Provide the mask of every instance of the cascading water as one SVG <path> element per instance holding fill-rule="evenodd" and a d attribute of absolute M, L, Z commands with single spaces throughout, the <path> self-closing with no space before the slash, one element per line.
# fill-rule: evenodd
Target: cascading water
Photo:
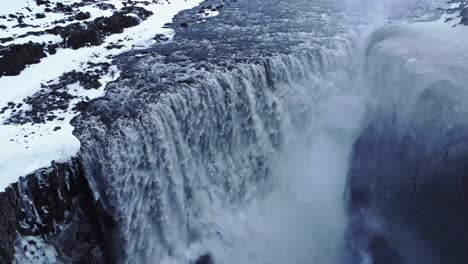
<path fill-rule="evenodd" d="M 362 139 L 361 128 L 366 128 L 386 110 L 375 106 L 377 101 L 385 106 L 391 105 L 395 96 L 405 99 L 395 87 L 410 80 L 389 70 L 376 50 L 388 33 L 365 34 L 368 30 L 355 30 L 362 21 L 345 28 L 331 24 L 346 23 L 336 17 L 343 9 L 332 10 L 322 2 L 312 6 L 313 14 L 300 15 L 301 4 L 310 5 L 309 1 L 292 1 L 291 8 L 299 21 L 312 17 L 314 21 L 330 21 L 322 28 L 312 30 L 308 28 L 283 29 L 281 34 L 262 39 L 266 51 L 245 49 L 245 43 L 257 43 L 251 39 L 231 46 L 220 40 L 224 50 L 217 50 L 219 57 L 233 60 L 236 64 L 198 61 L 200 54 L 210 48 L 194 48 L 176 36 L 175 42 L 193 54 L 172 50 L 171 44 L 149 51 L 150 58 L 137 57 L 139 65 L 131 65 L 131 53 L 121 65 L 131 68 L 116 82 L 109 86 L 106 98 L 96 102 L 81 128 L 82 149 L 80 154 L 89 179 L 99 198 L 111 213 L 118 225 L 115 243 L 117 259 L 122 263 L 191 263 L 203 254 L 210 254 L 216 263 L 318 263 L 322 264 L 349 263 L 365 263 L 370 246 L 360 240 L 360 224 L 375 219 L 352 211 L 346 213 L 347 202 L 356 207 L 356 193 L 348 187 L 347 200 L 343 199 L 347 183 L 355 184 L 348 174 L 349 161 L 353 160 L 352 169 L 357 166 L 355 140 Z M 238 33 L 248 29 L 230 25 L 216 26 L 217 33 L 229 36 L 229 31 Z M 299 49 L 291 51 L 278 46 L 285 34 Z M 263 17 L 277 31 L 275 20 L 293 23 L 281 14 L 277 18 Z M 239 1 L 226 13 L 235 15 L 242 9 L 236 5 L 250 5 L 245 1 Z M 267 14 L 265 5 L 251 15 L 257 19 Z M 195 29 L 193 39 L 209 46 Z M 250 26 L 252 35 L 268 27 Z M 343 254 L 348 246 L 344 236 L 351 241 L 351 254 Z M 244 61 L 235 56 L 249 56 Z M 365 228 L 379 225 L 372 223 Z M 389 78 L 397 82 L 389 84 Z"/>
<path fill-rule="evenodd" d="M 137 120 L 117 122 L 111 130 L 119 132 L 105 140 L 106 149 L 96 149 L 94 144 L 86 145 L 82 155 L 88 165 L 90 160 L 99 160 L 105 183 L 104 199 L 115 206 L 116 217 L 121 225 L 127 263 L 149 263 L 153 258 L 180 263 L 209 251 L 219 263 L 240 262 L 281 262 L 292 258 L 298 263 L 306 263 L 310 257 L 310 249 L 317 248 L 315 254 L 327 262 L 333 262 L 327 254 L 320 256 L 316 235 L 332 241 L 324 248 L 331 253 L 336 240 L 342 235 L 345 224 L 341 201 L 344 188 L 346 153 L 342 155 L 341 144 L 347 144 L 348 153 L 353 142 L 348 134 L 355 128 L 350 119 L 344 125 L 335 117 L 343 114 L 323 102 L 340 91 L 340 84 L 346 79 L 326 80 L 334 74 L 345 79 L 346 68 L 340 66 L 349 56 L 345 53 L 328 54 L 319 50 L 312 54 L 301 54 L 268 59 L 257 65 L 245 65 L 232 72 L 208 74 L 200 81 L 177 91 L 161 95 Z M 291 142 L 301 144 L 300 170 L 295 173 L 284 168 L 293 161 L 290 156 L 298 149 L 287 150 L 294 135 L 310 139 L 307 133 L 313 135 L 312 142 Z M 285 239 L 303 246 L 295 257 L 290 254 L 293 249 L 283 249 L 273 256 L 264 243 L 271 243 L 280 250 Z M 343 112 L 356 108 L 353 98 L 337 97 L 334 104 L 343 106 Z M 309 221 L 317 221 L 318 229 L 307 238 L 294 235 L 307 229 Z M 298 219 L 297 226 L 275 234 L 275 229 L 287 224 L 291 217 Z M 288 181 L 295 187 L 285 188 L 271 198 L 270 193 Z M 93 137 L 106 139 L 107 130 L 97 130 L 94 124 Z M 320 221 L 314 218 L 320 206 L 329 211 Z M 299 189 L 303 186 L 313 186 L 310 181 L 318 181 L 317 189 Z M 337 162 L 330 172 L 322 161 Z M 318 122 L 316 118 L 325 115 L 330 117 Z M 330 225 L 323 231 L 323 224 Z M 334 133 L 330 137 L 325 130 Z"/>

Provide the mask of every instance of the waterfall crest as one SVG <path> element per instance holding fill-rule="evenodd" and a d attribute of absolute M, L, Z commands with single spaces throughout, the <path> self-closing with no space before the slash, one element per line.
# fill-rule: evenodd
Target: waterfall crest
<path fill-rule="evenodd" d="M 287 182 L 292 175 L 275 175 L 275 164 L 297 137 L 308 138 L 326 124 L 318 124 L 314 117 L 331 110 L 324 109 L 324 101 L 342 91 L 348 76 L 349 42 L 343 42 L 342 51 L 320 49 L 262 60 L 254 64 L 244 64 L 235 70 L 218 72 L 205 72 L 203 77 L 188 84 L 184 83 L 168 91 L 162 92 L 136 114 L 134 119 L 119 119 L 110 125 L 97 119 L 85 134 L 87 138 L 81 152 L 88 174 L 92 175 L 100 196 L 111 209 L 120 226 L 126 263 L 148 263 L 155 259 L 184 262 L 204 252 L 195 249 L 210 251 L 216 248 L 203 248 L 205 241 L 216 241 L 226 248 L 240 246 L 231 244 L 239 241 L 230 241 L 229 235 L 240 235 L 229 229 L 228 222 L 248 204 L 261 203 L 282 181 Z M 262 254 L 267 252 L 254 252 L 261 249 L 251 248 L 252 252 L 232 252 L 242 258 L 252 258 L 251 254 Z M 219 252 L 211 253 L 223 263 L 230 262 Z M 328 209 L 342 212 L 342 207 Z M 335 124 L 330 124 L 331 129 L 337 129 Z"/>

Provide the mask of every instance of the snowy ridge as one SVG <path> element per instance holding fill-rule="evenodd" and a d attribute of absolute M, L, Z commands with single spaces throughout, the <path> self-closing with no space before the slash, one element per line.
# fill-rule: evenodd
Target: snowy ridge
<path fill-rule="evenodd" d="M 51 52 L 38 63 L 29 65 L 17 76 L 0 76 L 0 86 L 2 93 L 0 100 L 0 176 L 0 190 L 4 189 L 20 177 L 40 168 L 49 166 L 52 161 L 64 161 L 77 153 L 80 148 L 80 143 L 72 134 L 74 129 L 70 124 L 71 119 L 80 113 L 80 108 L 85 107 L 90 100 L 103 96 L 105 85 L 119 77 L 118 69 L 110 65 L 114 57 L 122 53 L 133 49 L 146 48 L 162 40 L 167 41 L 172 35 L 172 30 L 164 27 L 181 10 L 192 8 L 200 4 L 202 0 L 175 0 L 170 2 L 164 1 L 158 2 L 130 1 L 133 6 L 143 8 L 153 14 L 135 26 L 124 29 L 122 33 L 113 34 L 106 37 L 100 45 L 89 45 L 76 49 L 58 47 L 55 53 Z M 37 6 L 29 0 L 8 3 L 6 8 L 0 10 L 0 25 L 3 25 L 0 37 L 10 37 L 14 39 L 1 44 L 9 46 L 35 40 L 46 41 L 50 44 L 62 41 L 58 35 L 47 34 L 39 36 L 32 35 L 20 37 L 24 33 L 57 25 L 63 26 L 72 23 L 66 19 L 80 12 L 91 14 L 85 21 L 90 21 L 99 16 L 109 16 L 125 7 L 122 1 L 45 1 L 50 4 Z M 40 13 L 59 2 L 66 5 L 80 3 L 77 12 L 49 12 L 43 20 L 31 16 Z M 26 11 L 30 12 L 21 21 L 28 26 L 18 28 L 17 17 Z M 101 10 L 97 6 L 110 6 L 115 6 L 113 10 Z M 215 16 L 214 11 L 205 13 L 207 17 Z M 15 18 L 6 15 L 15 13 Z M 1 45 L 0 51 L 6 47 Z"/>

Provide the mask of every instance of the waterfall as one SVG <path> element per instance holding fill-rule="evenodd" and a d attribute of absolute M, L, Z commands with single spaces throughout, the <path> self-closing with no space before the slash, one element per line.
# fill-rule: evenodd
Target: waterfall
<path fill-rule="evenodd" d="M 313 254 L 329 263 L 333 263 L 331 255 L 338 256 L 338 248 L 333 248 L 341 238 L 345 224 L 342 200 L 346 175 L 345 170 L 355 128 L 354 121 L 345 119 L 346 112 L 359 113 L 356 98 L 342 95 L 348 89 L 351 42 L 342 40 L 340 49 L 317 48 L 288 55 L 282 55 L 252 63 L 245 63 L 232 70 L 206 71 L 191 82 L 184 82 L 152 97 L 129 118 L 116 118 L 108 124 L 98 117 L 85 131 L 81 156 L 99 196 L 110 209 L 120 228 L 123 263 L 150 263 L 156 259 L 166 263 L 186 263 L 205 253 L 212 254 L 217 263 L 257 263 L 261 262 L 280 263 L 289 260 L 296 263 L 306 263 L 310 257 L 308 250 L 315 248 Z M 309 235 L 299 236 L 309 225 L 316 225 Z M 333 241 L 320 245 L 331 233 Z M 321 216 L 317 223 L 311 222 L 316 216 Z M 278 248 L 277 256 L 270 252 Z M 287 219 L 297 224 L 288 225 Z M 329 225 L 325 231 L 321 224 Z"/>

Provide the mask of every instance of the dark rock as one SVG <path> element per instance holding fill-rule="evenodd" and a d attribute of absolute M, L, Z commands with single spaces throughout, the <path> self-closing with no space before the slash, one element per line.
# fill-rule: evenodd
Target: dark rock
<path fill-rule="evenodd" d="M 77 98 L 76 96 L 70 94 L 67 87 L 71 84 L 78 83 L 85 89 L 96 89 L 100 88 L 102 84 L 100 80 L 101 76 L 109 73 L 111 64 L 107 63 L 88 63 L 88 70 L 83 72 L 73 71 L 65 73 L 59 78 L 59 83 L 50 84 L 42 84 L 42 89 L 35 94 L 23 100 L 30 108 L 23 110 L 11 115 L 8 119 L 3 122 L 7 124 L 44 123 L 56 118 L 56 116 L 50 113 L 57 110 L 63 110 L 65 111 L 69 109 L 71 100 Z M 90 99 L 86 97 L 71 110 L 76 111 L 84 111 L 87 107 L 87 103 Z M 11 101 L 11 105 L 6 106 L 7 109 L 12 109 L 15 105 Z"/>
<path fill-rule="evenodd" d="M 39 5 L 46 5 L 51 3 L 47 0 L 36 0 L 36 4 Z"/>
<path fill-rule="evenodd" d="M 111 34 L 122 33 L 124 29 L 138 25 L 140 22 L 138 18 L 132 16 L 128 16 L 122 13 L 117 13 L 109 17 L 105 17 L 97 18 L 94 22 L 94 26 L 100 31 Z"/>
<path fill-rule="evenodd" d="M 121 44 L 111 43 L 110 44 L 105 47 L 105 48 L 109 50 L 114 49 L 119 49 L 125 46 Z"/>
<path fill-rule="evenodd" d="M 67 39 L 66 40 L 66 47 L 69 47 L 73 49 L 78 49 L 86 46 L 90 46 L 99 45 L 102 41 L 99 37 L 96 31 L 87 29 L 83 29 L 83 30 L 71 32 Z"/>
<path fill-rule="evenodd" d="M 207 253 L 203 255 L 198 258 L 195 262 L 195 264 L 214 264 L 214 261 L 211 255 Z"/>
<path fill-rule="evenodd" d="M 46 17 L 46 15 L 42 13 L 39 13 L 35 14 L 35 16 L 37 19 L 41 19 Z"/>
<path fill-rule="evenodd" d="M 104 258 L 102 249 L 98 247 L 94 247 L 87 253 L 79 264 L 86 264 L 90 263 L 101 264 Z"/>
<path fill-rule="evenodd" d="M 58 34 L 65 39 L 65 46 L 77 49 L 87 46 L 91 46 L 100 45 L 103 41 L 104 38 L 112 34 L 122 33 L 124 29 L 138 25 L 142 21 L 154 13 L 139 7 L 126 7 L 109 17 L 100 17 L 92 21 L 81 23 L 74 23 L 64 27 L 57 26 L 46 31 L 46 33 L 53 34 Z M 89 13 L 84 13 L 76 15 L 81 19 L 87 19 Z M 130 13 L 137 15 L 139 18 L 133 16 L 129 16 Z"/>
<path fill-rule="evenodd" d="M 445 109 L 467 98 L 463 90 L 457 91 L 455 87 L 450 87 L 450 82 L 444 81 L 430 87 L 423 92 L 420 99 L 413 104 L 414 122 L 409 126 L 400 126 L 395 120 L 395 114 L 391 112 L 377 115 L 365 128 L 355 144 L 348 179 L 348 205 L 351 221 L 348 232 L 352 233 L 350 240 L 354 244 L 366 244 L 374 263 L 413 263 L 416 259 L 421 263 L 465 263 L 467 259 L 468 239 L 468 212 L 466 190 L 468 146 L 466 134 L 468 127 L 461 121 L 446 126 L 439 123 L 443 120 L 464 120 L 463 114 L 452 112 L 451 116 L 439 115 Z M 372 229 L 375 221 L 379 222 L 378 231 Z M 430 118 L 424 119 L 424 114 Z"/>
<path fill-rule="evenodd" d="M 397 251 L 393 248 L 391 246 L 388 242 L 383 236 L 377 235 L 373 235 L 370 239 L 368 243 L 368 251 L 370 255 L 370 258 L 374 264 L 403 264 L 401 257 Z"/>
<path fill-rule="evenodd" d="M 60 164 L 53 163 L 51 169 L 41 170 L 23 178 L 0 194 L 0 245 L 0 263 L 13 263 L 14 245 L 17 235 L 39 237 L 55 247 L 60 259 L 65 260 L 64 263 L 83 263 L 90 264 L 113 263 L 111 245 L 111 236 L 114 224 L 110 217 L 94 199 L 79 159 L 74 159 L 68 163 Z"/>
<path fill-rule="evenodd" d="M 19 27 L 17 28 L 21 28 L 32 27 L 30 25 L 26 24 L 21 21 L 18 25 L 14 26 L 14 28 Z"/>
<path fill-rule="evenodd" d="M 0 193 L 0 259 L 0 263 L 13 263 L 14 244 L 16 237 L 16 232 L 17 226 L 19 222 L 19 203 L 18 198 L 15 193 L 11 191 Z"/>
<path fill-rule="evenodd" d="M 75 19 L 80 21 L 83 20 L 89 19 L 91 16 L 89 12 L 80 12 L 75 15 Z"/>
<path fill-rule="evenodd" d="M 59 2 L 56 4 L 55 11 L 55 12 L 59 12 L 68 13 L 73 12 L 73 8 L 72 7 L 68 5 L 64 5 L 63 3 Z"/>
<path fill-rule="evenodd" d="M 11 37 L 7 37 L 5 38 L 0 38 L 0 43 L 2 43 L 9 42 L 15 40 Z"/>
<path fill-rule="evenodd" d="M 24 18 L 25 18 L 22 14 L 20 17 L 19 15 L 17 19 L 18 23 L 19 24 L 23 24 Z"/>
<path fill-rule="evenodd" d="M 162 34 L 158 34 L 153 38 L 156 42 L 160 43 L 158 42 L 164 42 L 169 40 L 169 39 L 166 35 Z"/>
<path fill-rule="evenodd" d="M 107 10 L 111 9 L 112 10 L 116 9 L 114 5 L 106 3 L 97 3 L 96 5 L 99 9 L 103 10 Z"/>
<path fill-rule="evenodd" d="M 148 18 L 149 16 L 153 15 L 153 12 L 147 10 L 141 7 L 133 6 L 129 6 L 122 8 L 120 12 L 119 10 L 119 13 L 129 14 L 133 14 L 137 15 L 139 19 L 144 20 Z"/>
<path fill-rule="evenodd" d="M 39 63 L 41 58 L 46 57 L 46 55 L 43 49 L 43 45 L 38 44 L 29 42 L 31 43 L 13 45 L 9 46 L 4 50 L 0 50 L 0 55 L 4 55 L 0 59 L 0 77 L 5 75 L 8 76 L 12 76 L 20 74 L 21 71 L 25 69 L 27 65 Z"/>
<path fill-rule="evenodd" d="M 461 19 L 460 24 L 464 25 L 468 25 L 468 7 L 464 8 L 460 13 Z"/>
<path fill-rule="evenodd" d="M 179 27 L 186 28 L 189 26 L 187 22 L 183 22 L 179 25 L 181 26 Z"/>
<path fill-rule="evenodd" d="M 56 54 L 57 50 L 59 46 L 58 44 L 51 44 L 53 45 L 49 45 L 48 44 L 47 49 L 50 55 L 52 55 Z"/>
<path fill-rule="evenodd" d="M 84 101 L 80 101 L 82 102 L 78 102 L 74 107 L 73 110 L 79 112 L 84 112 L 89 106 L 89 102 Z"/>

